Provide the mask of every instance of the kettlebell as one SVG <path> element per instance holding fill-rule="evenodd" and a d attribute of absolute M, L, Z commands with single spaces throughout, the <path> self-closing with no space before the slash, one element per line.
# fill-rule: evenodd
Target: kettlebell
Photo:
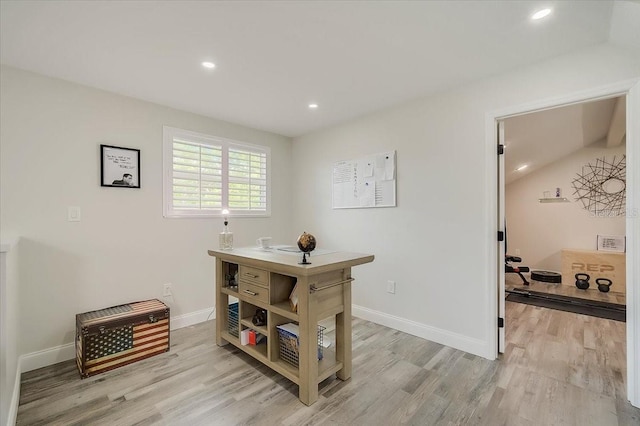
<path fill-rule="evenodd" d="M 589 281 L 590 277 L 588 274 L 584 273 L 575 274 L 576 281 L 575 284 L 578 289 L 585 290 L 589 288 Z"/>
<path fill-rule="evenodd" d="M 601 292 L 605 292 L 603 293 L 609 292 L 612 282 L 610 279 L 604 278 L 597 278 L 596 281 L 597 286 L 598 284 L 598 290 Z"/>

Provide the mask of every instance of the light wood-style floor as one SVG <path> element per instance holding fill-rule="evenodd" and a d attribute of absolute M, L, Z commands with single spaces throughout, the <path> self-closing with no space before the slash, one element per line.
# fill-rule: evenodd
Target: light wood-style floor
<path fill-rule="evenodd" d="M 640 425 L 640 409 L 632 407 L 626 400 L 625 323 L 507 302 L 507 345 L 505 354 L 498 361 L 491 361 L 359 319 L 353 319 L 353 378 L 344 382 L 331 377 L 321 384 L 319 401 L 308 408 L 297 399 L 297 386 L 230 346 L 217 347 L 214 342 L 214 321 L 173 331 L 170 352 L 81 381 L 73 360 L 23 374 L 21 395 L 17 421 L 18 425 L 293 425 L 561 425 Z"/>

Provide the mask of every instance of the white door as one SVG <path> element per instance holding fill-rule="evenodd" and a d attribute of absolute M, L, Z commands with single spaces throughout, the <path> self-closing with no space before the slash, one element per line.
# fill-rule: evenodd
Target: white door
<path fill-rule="evenodd" d="M 504 264 L 505 256 L 505 242 L 502 241 L 497 243 L 498 273 L 498 317 L 502 322 L 498 327 L 498 353 L 504 353 L 505 349 L 505 329 L 506 325 L 505 312 L 505 268 Z M 505 175 L 504 164 L 504 154 L 502 148 L 504 145 L 504 121 L 501 120 L 497 121 L 498 130 L 497 128 L 498 139 L 496 148 L 498 155 L 498 213 L 498 224 L 497 229 L 503 232 L 504 236 L 505 228 L 505 186 L 504 179 Z"/>

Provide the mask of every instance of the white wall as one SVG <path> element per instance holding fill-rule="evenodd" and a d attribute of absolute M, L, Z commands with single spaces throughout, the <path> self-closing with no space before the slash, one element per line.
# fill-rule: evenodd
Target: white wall
<path fill-rule="evenodd" d="M 519 248 L 524 265 L 537 269 L 561 272 L 561 252 L 562 248 L 596 250 L 596 235 L 625 235 L 625 217 L 597 217 L 584 209 L 581 201 L 575 201 L 571 183 L 582 171 L 582 167 L 590 163 L 595 164 L 595 160 L 606 156 L 610 161 L 614 155 L 619 159 L 626 153 L 626 145 L 607 149 L 604 143 L 600 142 L 584 148 L 545 167 L 535 171 L 506 186 L 505 195 L 508 236 L 508 250 L 511 255 Z M 550 191 L 554 197 L 556 187 L 560 187 L 562 195 L 571 201 L 570 203 L 539 203 L 538 199 L 543 197 L 543 191 Z"/>
<path fill-rule="evenodd" d="M 354 269 L 354 314 L 483 356 L 491 357 L 495 350 L 485 324 L 495 323 L 496 312 L 488 312 L 486 289 L 492 285 L 483 281 L 496 266 L 486 263 L 487 240 L 496 236 L 486 225 L 498 211 L 484 196 L 490 191 L 486 176 L 493 172 L 486 170 L 485 116 L 489 112 L 608 84 L 640 75 L 640 53 L 605 44 L 425 99 L 421 99 L 320 132 L 295 139 L 293 147 L 294 176 L 299 176 L 294 187 L 294 224 L 299 230 L 314 233 L 321 246 L 376 254 L 375 262 Z M 331 210 L 331 163 L 341 160 L 393 149 L 397 150 L 398 207 L 381 209 Z M 386 280 L 396 280 L 396 295 L 386 293 Z"/>
<path fill-rule="evenodd" d="M 173 283 L 172 317 L 209 310 L 214 306 L 214 259 L 207 255 L 207 249 L 217 247 L 217 234 L 222 230 L 222 221 L 210 219 L 163 219 L 162 214 L 162 126 L 166 125 L 272 147 L 272 217 L 256 219 L 230 219 L 237 245 L 254 244 L 256 236 L 270 234 L 276 239 L 286 237 L 291 219 L 291 139 L 212 119 L 7 67 L 1 67 L 0 139 L 1 161 L 1 226 L 3 239 L 21 235 L 19 266 L 19 354 L 24 355 L 73 343 L 76 313 L 151 298 L 162 298 L 163 283 Z M 141 189 L 100 188 L 100 143 L 141 149 Z M 80 206 L 81 222 L 67 222 L 67 206 Z"/>
<path fill-rule="evenodd" d="M 487 239 L 494 237 L 486 228 L 487 214 L 496 210 L 486 202 L 485 116 L 487 112 L 608 84 L 640 75 L 640 55 L 606 44 L 439 95 L 417 100 L 296 140 L 292 149 L 289 139 L 5 67 L 1 68 L 0 145 L 1 222 L 3 237 L 23 235 L 20 251 L 20 355 L 72 342 L 74 313 L 139 299 L 161 296 L 163 282 L 174 283 L 173 315 L 189 314 L 213 306 L 213 264 L 205 249 L 216 244 L 219 220 L 163 220 L 161 172 L 162 124 L 272 146 L 273 164 L 273 217 L 266 219 L 237 219 L 232 224 L 239 245 L 252 244 L 256 236 L 268 233 L 276 239 L 289 240 L 303 231 L 314 233 L 322 247 L 376 254 L 374 263 L 354 268 L 354 313 L 485 357 L 491 353 L 485 326 L 496 314 L 486 310 L 486 277 L 493 266 L 485 263 Z M 332 162 L 391 149 L 398 150 L 398 207 L 382 209 L 331 210 L 331 168 Z M 99 143 L 142 149 L 142 189 L 128 191 L 99 187 Z M 66 222 L 69 205 L 82 207 L 82 223 Z M 388 279 L 398 282 L 396 295 L 385 293 Z"/>

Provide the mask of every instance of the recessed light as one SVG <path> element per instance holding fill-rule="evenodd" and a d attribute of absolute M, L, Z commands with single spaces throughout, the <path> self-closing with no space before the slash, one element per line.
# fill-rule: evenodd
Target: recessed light
<path fill-rule="evenodd" d="M 205 61 L 206 62 L 202 62 L 202 66 L 206 68 L 211 69 L 215 68 L 215 64 L 211 62 Z"/>
<path fill-rule="evenodd" d="M 551 13 L 551 9 L 549 8 L 545 8 L 547 9 L 543 9 L 533 14 L 531 17 L 532 20 L 538 20 L 543 18 L 547 16 Z"/>
<path fill-rule="evenodd" d="M 316 109 L 318 108 L 318 104 L 312 103 L 307 106 L 311 109 Z"/>
<path fill-rule="evenodd" d="M 520 166 L 515 169 L 515 171 L 521 171 L 527 168 L 529 166 L 525 164 L 525 165 Z"/>

